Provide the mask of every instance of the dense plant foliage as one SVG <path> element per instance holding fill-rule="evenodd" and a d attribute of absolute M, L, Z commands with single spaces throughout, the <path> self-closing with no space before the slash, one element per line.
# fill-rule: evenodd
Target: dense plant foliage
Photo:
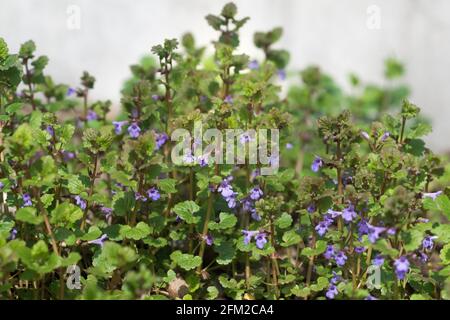
<path fill-rule="evenodd" d="M 387 60 L 385 75 L 391 84 L 386 87 L 362 84 L 359 78 L 351 75 L 352 93 L 347 94 L 315 65 L 301 72 L 301 84 L 292 86 L 285 99 L 281 90 L 289 58 L 288 52 L 275 47 L 282 34 L 281 28 L 254 34 L 254 45 L 262 50 L 264 58 L 258 61 L 238 52 L 240 30 L 249 18 L 239 18 L 234 4 L 230 3 L 217 15 L 207 15 L 206 21 L 218 34 L 213 58 L 205 57 L 205 48 L 197 46 L 191 33 L 184 35 L 180 45 L 176 39 L 170 39 L 150 49 L 156 59 L 148 58 L 131 67 L 132 75 L 123 88 L 120 115 L 112 123 L 108 116 L 111 106 L 109 101 L 91 101 L 89 94 L 94 88 L 95 78 L 85 71 L 77 88 L 56 83 L 44 71 L 48 58 L 36 55 L 35 45 L 31 40 L 22 45 L 18 54 L 11 54 L 5 42 L 0 39 L 0 294 L 3 299 L 217 299 L 446 299 L 450 297 L 450 191 L 446 185 L 442 160 L 427 148 L 421 138 L 432 129 L 419 116 L 419 108 L 407 100 L 408 89 L 399 83 L 404 67 L 393 59 Z M 280 129 L 280 169 L 274 175 L 260 175 L 261 164 L 218 164 L 208 155 L 186 155 L 184 164 L 175 164 L 171 158 L 171 134 L 177 127 L 193 131 L 196 120 L 205 128 L 232 129 Z"/>

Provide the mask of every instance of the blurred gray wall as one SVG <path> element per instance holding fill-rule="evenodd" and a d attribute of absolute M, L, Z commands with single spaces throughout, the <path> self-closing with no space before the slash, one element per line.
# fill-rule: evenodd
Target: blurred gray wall
<path fill-rule="evenodd" d="M 346 84 L 348 72 L 355 72 L 365 81 L 382 82 L 382 60 L 388 56 L 394 56 L 405 62 L 407 69 L 406 82 L 412 87 L 412 100 L 423 108 L 424 112 L 433 120 L 434 130 L 427 140 L 434 149 L 440 151 L 450 151 L 450 31 L 450 0 L 285 0 L 236 0 L 241 16 L 251 16 L 251 20 L 242 30 L 241 50 L 260 58 L 260 54 L 252 46 L 252 32 L 279 26 L 285 27 L 285 34 L 279 46 L 291 51 L 291 68 L 300 69 L 311 63 L 320 64 L 325 71 L 332 74 L 341 84 Z M 188 30 L 196 33 L 199 44 L 208 44 L 217 34 L 207 26 L 203 16 L 209 13 L 218 13 L 226 1 L 220 0 L 0 0 L 0 36 L 5 38 L 12 52 L 18 50 L 20 43 L 33 38 L 38 46 L 38 54 L 47 54 L 51 60 L 46 72 L 52 74 L 56 81 L 76 85 L 83 70 L 89 70 L 98 80 L 93 96 L 99 99 L 111 99 L 117 103 L 119 99 L 119 90 L 124 79 L 129 75 L 128 66 L 136 61 L 154 45 L 169 37 L 178 37 Z M 79 8 L 79 30 L 77 26 L 77 12 Z"/>

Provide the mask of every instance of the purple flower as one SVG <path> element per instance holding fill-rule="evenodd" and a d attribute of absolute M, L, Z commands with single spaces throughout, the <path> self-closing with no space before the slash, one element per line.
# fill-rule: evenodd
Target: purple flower
<path fill-rule="evenodd" d="M 146 202 L 147 200 L 147 198 L 138 192 L 135 192 L 135 200 L 138 201 Z"/>
<path fill-rule="evenodd" d="M 368 238 L 371 243 L 375 243 L 380 236 L 381 233 L 387 230 L 387 229 L 383 227 L 379 227 L 373 226 L 367 223 L 368 229 Z"/>
<path fill-rule="evenodd" d="M 323 236 L 327 233 L 328 229 L 328 225 L 325 221 L 321 221 L 315 228 L 316 232 L 322 237 Z"/>
<path fill-rule="evenodd" d="M 102 213 L 106 214 L 105 215 L 106 220 L 107 219 L 112 216 L 113 211 L 112 208 L 107 207 L 103 206 L 99 209 L 103 212 Z"/>
<path fill-rule="evenodd" d="M 432 250 L 434 246 L 434 244 L 433 240 L 437 238 L 436 236 L 427 236 L 423 239 L 422 243 L 423 249 L 426 250 Z"/>
<path fill-rule="evenodd" d="M 278 69 L 277 74 L 280 80 L 284 81 L 286 78 L 286 71 L 282 69 Z"/>
<path fill-rule="evenodd" d="M 67 89 L 67 91 L 66 95 L 69 96 L 73 95 L 76 91 L 74 88 L 70 87 Z"/>
<path fill-rule="evenodd" d="M 232 187 L 229 182 L 230 180 L 228 179 L 224 179 L 221 183 L 218 188 L 218 192 L 225 198 L 226 198 L 230 197 L 234 195 L 234 191 L 233 191 Z"/>
<path fill-rule="evenodd" d="M 55 135 L 54 128 L 50 125 L 49 124 L 46 128 L 46 130 L 50 135 L 51 136 L 53 137 Z"/>
<path fill-rule="evenodd" d="M 95 244 L 101 246 L 99 247 L 103 247 L 104 243 L 108 238 L 109 237 L 105 234 L 103 234 L 100 238 L 93 240 L 87 242 L 90 244 Z"/>
<path fill-rule="evenodd" d="M 360 222 L 358 224 L 358 234 L 361 236 L 369 233 L 369 226 L 367 222 L 363 217 Z"/>
<path fill-rule="evenodd" d="M 354 249 L 356 253 L 361 254 L 367 249 L 363 246 L 356 246 L 358 247 L 354 247 L 356 248 Z"/>
<path fill-rule="evenodd" d="M 158 150 L 166 143 L 168 139 L 168 135 L 165 133 L 158 133 L 160 134 L 156 134 L 156 140 L 155 138 L 156 144 L 156 150 Z"/>
<path fill-rule="evenodd" d="M 256 231 L 242 230 L 242 232 L 244 236 L 244 245 L 248 245 L 251 241 L 253 237 L 257 235 L 260 232 Z"/>
<path fill-rule="evenodd" d="M 293 144 L 289 143 L 286 144 L 286 149 L 290 150 L 291 149 L 293 148 Z"/>
<path fill-rule="evenodd" d="M 133 138 L 137 138 L 139 135 L 141 131 L 140 127 L 136 124 L 138 123 L 133 122 L 128 128 L 129 135 Z"/>
<path fill-rule="evenodd" d="M 394 228 L 390 228 L 387 230 L 387 234 L 390 235 L 395 235 L 396 233 L 396 229 Z"/>
<path fill-rule="evenodd" d="M 438 196 L 442 194 L 442 191 L 436 191 L 438 192 L 430 193 L 423 193 L 422 197 L 425 198 L 432 198 L 430 199 L 435 200 Z"/>
<path fill-rule="evenodd" d="M 64 160 L 65 161 L 67 162 L 75 158 L 75 153 L 68 151 L 64 151 L 62 152 Z"/>
<path fill-rule="evenodd" d="M 240 142 L 243 144 L 248 143 L 253 140 L 253 137 L 247 132 L 245 132 L 240 135 Z"/>
<path fill-rule="evenodd" d="M 322 159 L 318 156 L 316 156 L 312 163 L 311 168 L 313 172 L 318 172 L 319 170 L 323 165 L 324 164 Z"/>
<path fill-rule="evenodd" d="M 202 237 L 204 241 L 205 241 L 208 246 L 211 246 L 212 245 L 214 241 L 213 237 L 209 234 L 208 234 L 204 236 L 202 236 Z"/>
<path fill-rule="evenodd" d="M 156 187 L 153 187 L 148 190 L 147 189 L 147 194 L 148 198 L 152 200 L 153 201 L 158 201 L 156 200 L 160 199 L 160 194 Z"/>
<path fill-rule="evenodd" d="M 251 199 L 256 201 L 260 199 L 263 195 L 263 191 L 261 190 L 259 186 L 257 186 L 250 190 L 250 197 Z"/>
<path fill-rule="evenodd" d="M 331 283 L 335 285 L 341 280 L 341 276 L 334 271 L 332 271 L 333 276 L 332 277 L 330 280 Z"/>
<path fill-rule="evenodd" d="M 186 164 L 190 164 L 194 163 L 195 159 L 195 157 L 193 156 L 191 151 L 190 150 L 184 155 L 183 160 L 183 162 Z"/>
<path fill-rule="evenodd" d="M 362 131 L 361 134 L 361 136 L 367 140 L 370 140 L 370 136 L 366 131 Z"/>
<path fill-rule="evenodd" d="M 323 255 L 324 255 L 324 257 L 328 260 L 332 259 L 334 257 L 335 253 L 334 246 L 332 245 L 328 245 Z"/>
<path fill-rule="evenodd" d="M 4 186 L 4 183 L 0 181 L 0 190 L 2 190 Z"/>
<path fill-rule="evenodd" d="M 238 194 L 236 193 L 235 192 L 232 196 L 225 198 L 226 201 L 228 206 L 230 209 L 235 208 L 237 204 L 236 197 L 234 197 Z"/>
<path fill-rule="evenodd" d="M 369 294 L 364 300 L 378 300 L 378 299 L 374 297 Z"/>
<path fill-rule="evenodd" d="M 120 135 L 122 132 L 122 127 L 128 122 L 126 121 L 113 121 L 112 123 L 114 126 L 114 130 L 116 135 Z"/>
<path fill-rule="evenodd" d="M 344 266 L 346 262 L 347 258 L 347 257 L 343 251 L 339 251 L 334 257 L 335 260 L 337 265 L 340 267 Z"/>
<path fill-rule="evenodd" d="M 357 213 L 354 211 L 354 207 L 351 203 L 348 207 L 343 210 L 342 215 L 343 219 L 347 222 L 350 222 L 357 217 Z"/>
<path fill-rule="evenodd" d="M 198 159 L 198 164 L 201 166 L 199 167 L 204 167 L 208 165 L 208 161 L 209 157 L 206 153 L 205 155 L 199 156 Z"/>
<path fill-rule="evenodd" d="M 256 179 L 255 178 L 261 175 L 260 169 L 258 168 L 254 170 L 253 170 L 250 176 L 250 180 L 252 181 Z"/>
<path fill-rule="evenodd" d="M 381 140 L 383 142 L 387 140 L 389 138 L 390 134 L 389 132 L 386 132 L 382 135 Z"/>
<path fill-rule="evenodd" d="M 18 232 L 16 228 L 13 228 L 10 233 L 10 234 L 7 239 L 8 240 L 14 240 L 16 237 Z"/>
<path fill-rule="evenodd" d="M 77 205 L 83 210 L 85 210 L 87 205 L 85 200 L 84 200 L 78 195 L 74 197 Z"/>
<path fill-rule="evenodd" d="M 86 118 L 89 121 L 97 120 L 98 116 L 97 116 L 96 112 L 92 111 L 94 110 L 89 110 Z"/>
<path fill-rule="evenodd" d="M 314 213 L 316 209 L 315 205 L 313 204 L 315 203 L 311 203 L 307 208 L 307 212 L 310 213 Z"/>
<path fill-rule="evenodd" d="M 261 216 L 257 213 L 256 209 L 252 209 L 251 212 L 251 216 L 253 220 L 257 221 L 261 221 Z"/>
<path fill-rule="evenodd" d="M 419 252 L 420 255 L 419 258 L 420 259 L 422 263 L 426 263 L 428 260 L 429 259 L 426 253 L 422 252 Z"/>
<path fill-rule="evenodd" d="M 233 104 L 233 99 L 231 95 L 227 95 L 224 100 L 224 102 L 225 102 L 229 104 Z"/>
<path fill-rule="evenodd" d="M 372 258 L 372 264 L 376 266 L 382 266 L 384 262 L 384 257 L 378 254 L 378 255 L 375 256 L 373 260 Z"/>
<path fill-rule="evenodd" d="M 326 297 L 329 299 L 334 299 L 335 297 L 338 293 L 337 287 L 335 285 L 331 284 L 328 288 L 327 292 L 326 293 Z"/>
<path fill-rule="evenodd" d="M 23 207 L 32 206 L 31 196 L 27 193 L 23 194 L 22 198 L 23 202 Z"/>
<path fill-rule="evenodd" d="M 406 257 L 404 256 L 401 257 L 395 260 L 394 264 L 395 268 L 395 272 L 396 274 L 398 279 L 400 280 L 404 279 L 405 275 L 408 273 L 410 264 Z"/>
<path fill-rule="evenodd" d="M 160 99 L 159 95 L 154 94 L 151 96 L 153 101 L 158 101 Z"/>
<path fill-rule="evenodd" d="M 247 197 L 241 200 L 242 208 L 244 212 L 249 212 L 254 209 L 254 205 L 253 201 L 252 201 Z"/>
<path fill-rule="evenodd" d="M 259 64 L 257 60 L 253 60 L 248 63 L 248 68 L 252 70 L 255 70 L 259 68 Z"/>
<path fill-rule="evenodd" d="M 332 209 L 328 209 L 327 213 L 334 219 L 335 218 L 340 215 L 342 215 L 342 212 L 333 210 Z"/>
<path fill-rule="evenodd" d="M 327 226 L 328 227 L 332 225 L 334 221 L 331 215 L 327 214 L 325 216 L 324 214 L 324 219 L 323 221 Z"/>
<path fill-rule="evenodd" d="M 267 236 L 265 232 L 260 232 L 256 235 L 255 239 L 256 241 L 256 245 L 259 249 L 263 249 L 265 245 L 267 242 L 266 236 Z"/>

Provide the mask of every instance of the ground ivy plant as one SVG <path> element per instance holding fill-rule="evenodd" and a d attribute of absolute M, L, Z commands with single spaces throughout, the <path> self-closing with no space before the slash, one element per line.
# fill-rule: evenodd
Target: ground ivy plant
<path fill-rule="evenodd" d="M 58 84 L 44 71 L 49 58 L 39 55 L 33 41 L 24 42 L 18 53 L 11 53 L 5 41 L 0 38 L 0 298 L 5 299 L 397 299 L 450 299 L 450 205 L 446 159 L 432 154 L 422 139 L 432 128 L 419 117 L 419 108 L 407 99 L 408 89 L 403 86 L 380 87 L 362 84 L 358 77 L 351 76 L 354 92 L 347 94 L 316 66 L 309 67 L 300 73 L 302 84 L 293 86 L 285 98 L 280 88 L 288 74 L 289 53 L 276 45 L 282 34 L 281 27 L 254 34 L 254 45 L 262 51 L 259 61 L 239 51 L 239 35 L 249 18 L 240 16 L 235 5 L 229 2 L 218 15 L 208 15 L 205 20 L 217 33 L 212 57 L 206 55 L 206 47 L 197 46 L 193 34 L 186 34 L 179 40 L 170 38 L 148 50 L 151 55 L 131 67 L 131 76 L 122 89 L 119 115 L 111 120 L 112 102 L 93 101 L 90 94 L 95 88 L 95 77 L 83 71 L 79 85 Z M 244 145 L 252 140 L 250 129 L 278 129 L 280 133 L 280 155 L 272 154 L 269 161 L 280 162 L 280 169 L 272 175 L 261 175 L 262 163 L 254 163 L 247 157 L 237 164 L 216 163 L 212 154 L 186 153 L 181 164 L 171 157 L 176 142 L 170 138 L 179 127 L 192 132 L 199 121 L 204 129 L 244 129 L 240 139 Z M 403 66 L 390 58 L 386 63 L 386 78 L 393 79 L 402 75 Z M 191 140 L 189 148 L 204 141 Z"/>

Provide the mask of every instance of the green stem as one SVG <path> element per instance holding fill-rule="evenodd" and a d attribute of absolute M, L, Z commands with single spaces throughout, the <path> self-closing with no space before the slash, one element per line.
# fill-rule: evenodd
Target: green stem
<path fill-rule="evenodd" d="M 198 273 L 201 273 L 202 269 L 203 260 L 203 256 L 205 251 L 206 244 L 206 240 L 205 240 L 208 233 L 208 227 L 209 221 L 211 217 L 213 209 L 213 205 L 214 195 L 212 192 L 210 192 L 208 198 L 207 210 L 203 228 L 203 230 L 201 238 L 201 242 L 199 251 L 199 255 L 202 260 L 202 261 L 198 268 Z"/>
<path fill-rule="evenodd" d="M 94 157 L 94 168 L 93 172 L 91 176 L 90 187 L 88 194 L 88 199 L 86 199 L 86 206 L 80 228 L 83 231 L 85 227 L 86 223 L 87 213 L 88 215 L 89 205 L 90 205 L 89 200 L 91 197 L 93 193 L 98 167 L 98 154 L 96 153 Z"/>

